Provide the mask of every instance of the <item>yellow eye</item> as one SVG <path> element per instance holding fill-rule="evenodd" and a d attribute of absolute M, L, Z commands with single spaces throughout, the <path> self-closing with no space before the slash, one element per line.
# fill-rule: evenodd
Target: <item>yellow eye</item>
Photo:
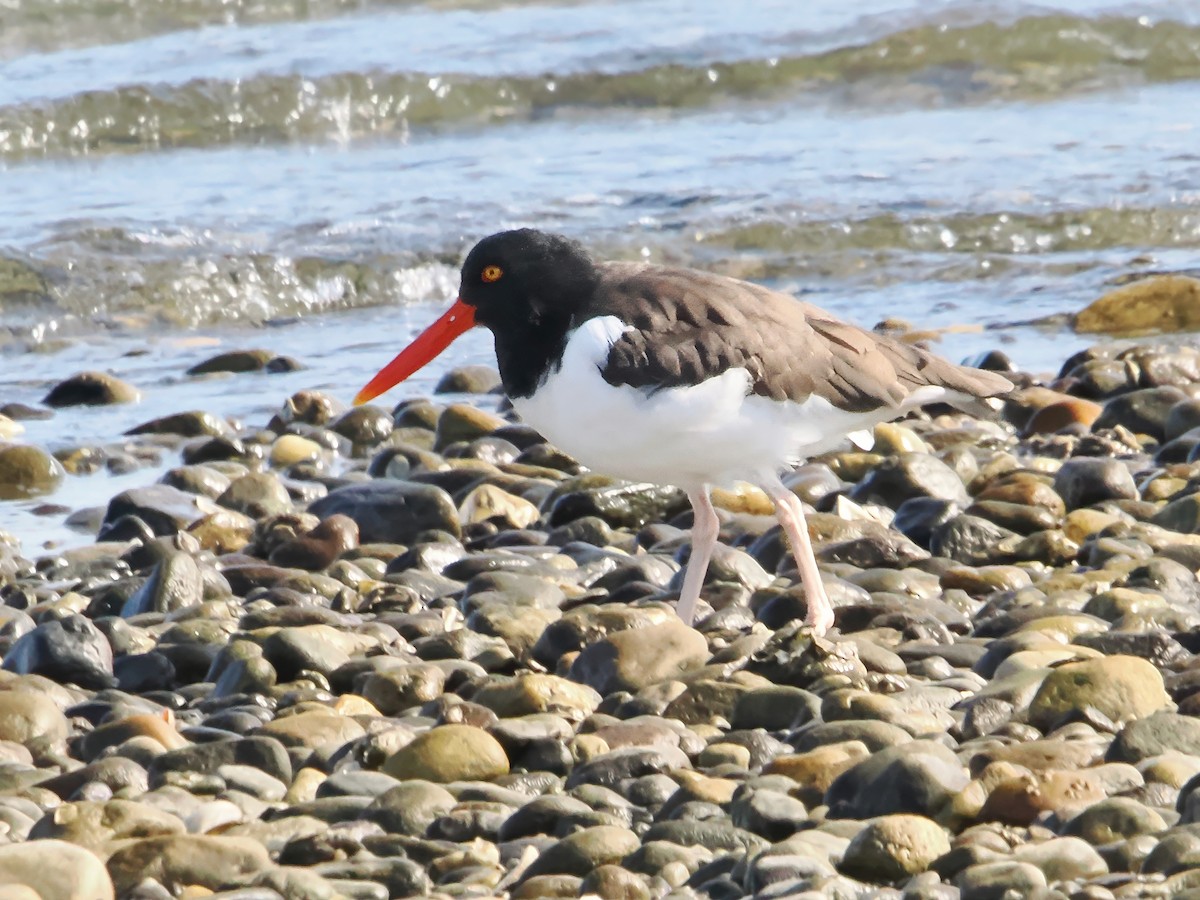
<path fill-rule="evenodd" d="M 500 279 L 503 275 L 503 271 L 499 266 L 493 265 L 489 265 L 483 269 L 481 276 L 482 280 L 486 283 L 491 283 Z"/>

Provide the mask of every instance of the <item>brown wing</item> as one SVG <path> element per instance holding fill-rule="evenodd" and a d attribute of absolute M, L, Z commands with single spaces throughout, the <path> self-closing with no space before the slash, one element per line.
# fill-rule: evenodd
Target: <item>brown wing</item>
<path fill-rule="evenodd" d="M 754 394 L 800 402 L 816 394 L 843 409 L 859 412 L 902 405 L 914 389 L 932 384 L 972 396 L 988 396 L 1012 389 L 1002 376 L 953 364 L 928 352 L 860 329 L 793 297 L 746 282 L 692 270 L 624 263 L 602 264 L 603 280 L 593 306 L 581 312 L 581 318 L 613 314 L 632 327 L 613 346 L 601 374 L 609 383 L 652 390 L 697 384 L 733 368 L 745 368 L 750 374 Z"/>

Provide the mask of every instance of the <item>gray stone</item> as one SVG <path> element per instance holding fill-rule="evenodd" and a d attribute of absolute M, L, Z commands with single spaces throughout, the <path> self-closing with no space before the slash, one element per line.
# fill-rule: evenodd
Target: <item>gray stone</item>
<path fill-rule="evenodd" d="M 834 780 L 825 797 L 832 817 L 861 819 L 898 813 L 910 813 L 934 818 L 969 781 L 968 773 L 955 754 L 942 744 L 927 740 L 919 740 L 884 749 L 847 770 Z"/>
<path fill-rule="evenodd" d="M 322 518 L 340 513 L 348 516 L 358 524 L 361 540 L 365 543 L 386 543 L 411 544 L 420 533 L 430 530 L 443 530 L 457 537 L 461 533 L 457 509 L 451 497 L 442 489 L 431 485 L 385 479 L 378 479 L 367 483 L 347 485 L 334 490 L 310 506 L 309 512 Z"/>

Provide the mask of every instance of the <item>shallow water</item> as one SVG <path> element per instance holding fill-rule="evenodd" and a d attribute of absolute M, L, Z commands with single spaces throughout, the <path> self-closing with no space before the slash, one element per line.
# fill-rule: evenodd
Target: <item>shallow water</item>
<path fill-rule="evenodd" d="M 36 0 L 0 9 L 0 401 L 38 402 L 55 380 L 82 368 L 109 369 L 142 389 L 143 402 L 128 408 L 60 411 L 51 421 L 27 423 L 26 439 L 51 447 L 115 441 L 126 428 L 167 412 L 199 408 L 262 425 L 294 389 L 316 387 L 346 398 L 453 295 L 462 252 L 486 232 L 526 224 L 568 232 L 606 255 L 678 261 L 766 281 L 867 325 L 890 316 L 949 331 L 938 349 L 956 359 L 999 345 L 1026 368 L 1052 369 L 1085 341 L 1060 328 L 1013 325 L 1077 309 L 1130 271 L 1190 267 L 1200 242 L 1200 155 L 1194 110 L 1200 107 L 1200 4 L 1071 2 L 1045 4 L 762 1 L 731 8 L 719 2 L 289 2 Z M 301 372 L 194 381 L 183 370 L 220 348 L 262 346 L 305 363 Z M 29 545 L 87 540 L 27 503 L 0 503 L 0 526 Z M 74 508 L 103 503 L 116 489 L 156 478 L 153 468 L 120 478 L 72 477 L 50 501 Z M 411 386 L 427 392 L 444 366 L 488 359 L 487 335 L 471 334 Z"/>

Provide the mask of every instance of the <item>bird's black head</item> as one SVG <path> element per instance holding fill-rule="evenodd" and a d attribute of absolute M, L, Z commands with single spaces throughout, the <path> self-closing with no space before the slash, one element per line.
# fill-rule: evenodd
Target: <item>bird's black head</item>
<path fill-rule="evenodd" d="M 561 236 L 530 229 L 520 229 L 494 234 L 480 241 L 469 253 L 462 267 L 460 300 L 475 309 L 475 321 L 489 328 L 498 335 L 509 328 L 523 332 L 541 327 L 567 327 L 572 315 L 588 298 L 595 285 L 597 274 L 592 260 L 580 244 Z"/>

